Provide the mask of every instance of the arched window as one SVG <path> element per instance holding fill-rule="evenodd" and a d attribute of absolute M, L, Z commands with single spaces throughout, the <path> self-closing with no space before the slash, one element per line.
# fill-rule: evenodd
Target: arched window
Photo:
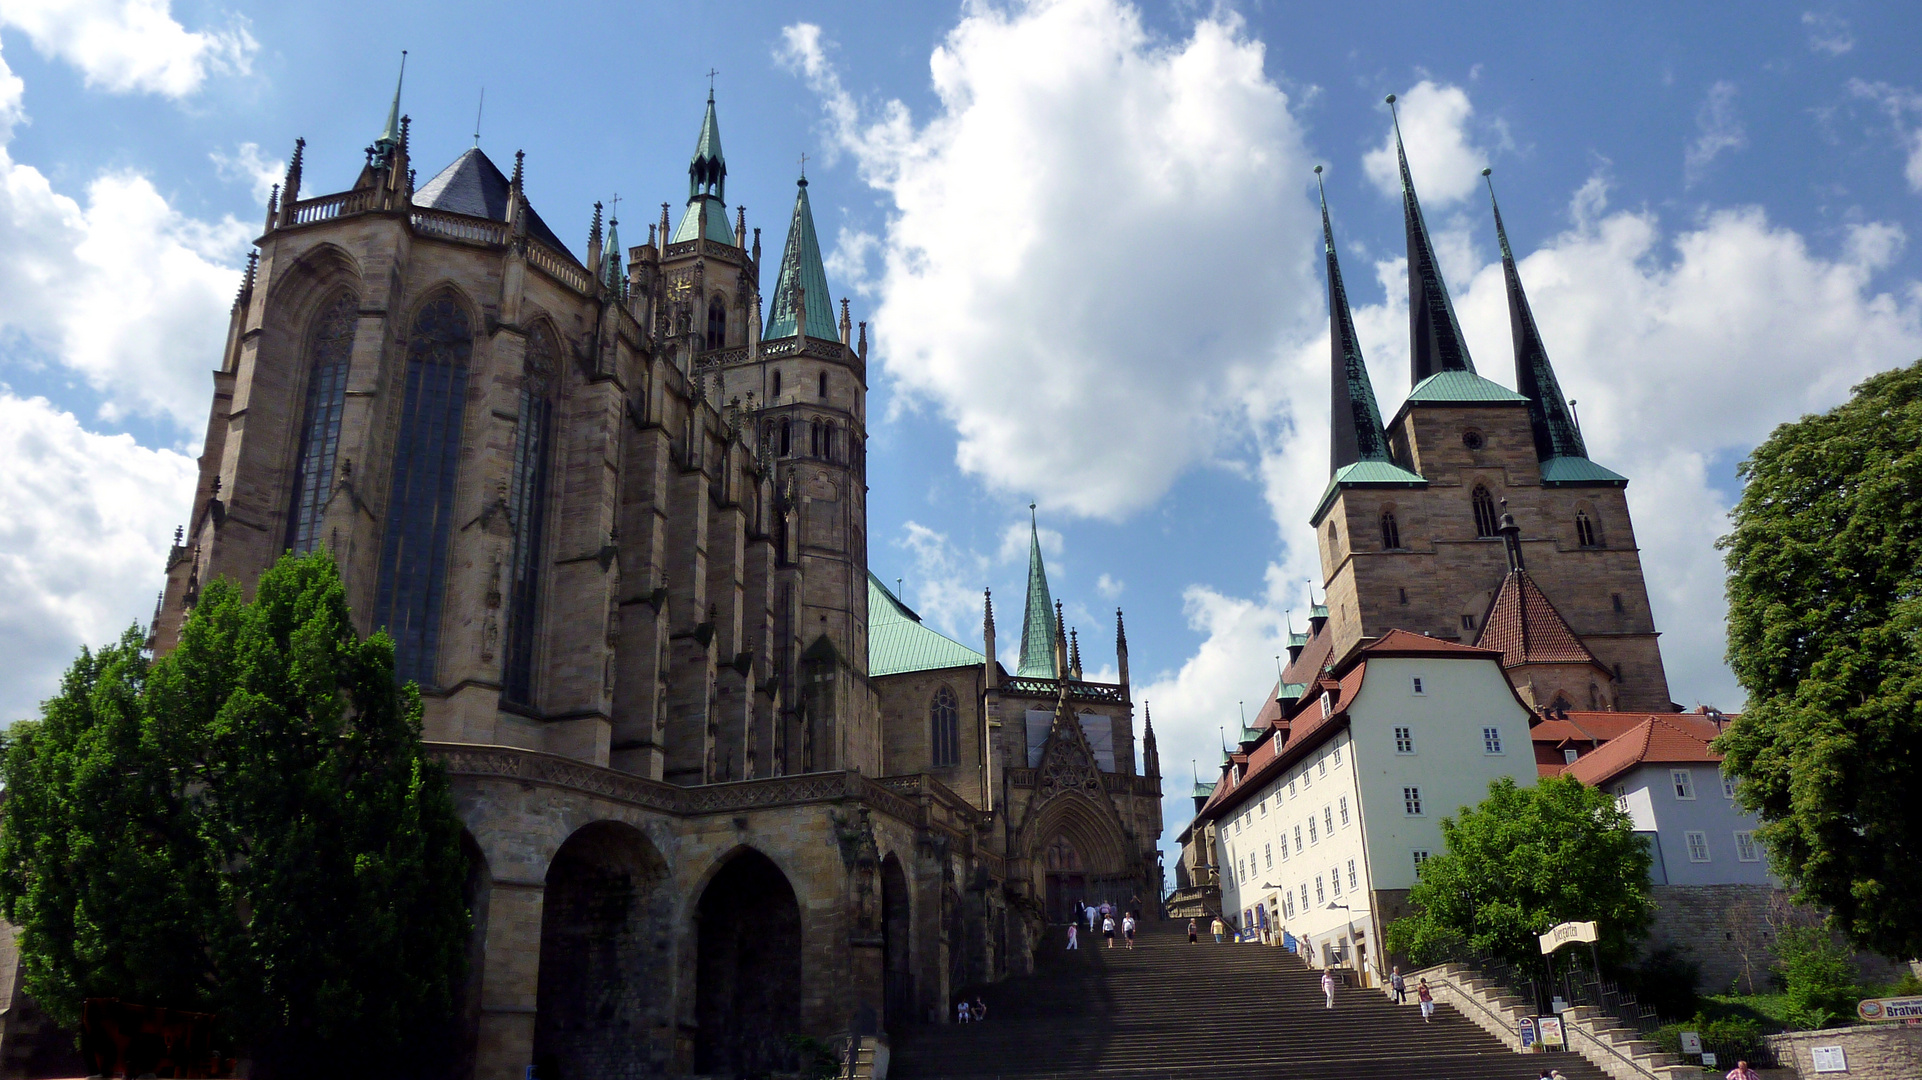
<path fill-rule="evenodd" d="M 1337 523 L 1332 520 L 1328 523 L 1327 532 L 1327 538 L 1331 551 L 1339 547 L 1339 535 Z"/>
<path fill-rule="evenodd" d="M 781 372 L 777 370 L 772 373 L 771 393 L 771 397 L 778 398 L 782 392 L 782 379 Z"/>
<path fill-rule="evenodd" d="M 510 701 L 532 704 L 534 643 L 538 610 L 537 595 L 551 442 L 552 382 L 560 353 L 551 330 L 542 324 L 529 337 L 524 362 L 508 500 L 509 522 L 514 538 L 509 571 L 507 625 L 504 654 L 503 693 Z"/>
<path fill-rule="evenodd" d="M 828 373 L 824 371 L 818 375 L 818 396 L 824 400 L 828 397 Z"/>
<path fill-rule="evenodd" d="M 1493 498 L 1485 485 L 1477 484 L 1473 490 L 1471 497 L 1476 528 L 1477 537 L 1496 537 L 1499 523 Z"/>
<path fill-rule="evenodd" d="M 1392 508 L 1383 510 L 1380 521 L 1383 549 L 1392 550 L 1401 548 L 1397 518 Z"/>
<path fill-rule="evenodd" d="M 831 461 L 836 460 L 836 448 L 838 427 L 832 420 L 823 423 L 822 448 L 822 455 L 824 459 Z"/>
<path fill-rule="evenodd" d="M 434 686 L 441 608 L 444 592 L 472 337 L 468 315 L 451 295 L 443 294 L 428 302 L 414 318 L 408 341 L 405 377 L 384 533 L 374 621 L 394 638 L 397 679 Z"/>
<path fill-rule="evenodd" d="M 786 417 L 780 421 L 779 436 L 779 454 L 783 457 L 789 456 L 791 452 L 791 427 L 790 422 Z"/>
<path fill-rule="evenodd" d="M 810 422 L 810 456 L 821 457 L 821 441 L 822 429 L 819 420 Z"/>
<path fill-rule="evenodd" d="M 710 301 L 707 315 L 706 348 L 711 350 L 721 348 L 725 345 L 727 325 L 727 316 L 724 298 L 717 294 Z"/>
<path fill-rule="evenodd" d="M 1578 545 L 1585 548 L 1594 548 L 1602 546 L 1599 529 L 1586 508 L 1578 508 L 1575 517 L 1575 523 Z"/>
<path fill-rule="evenodd" d="M 950 687 L 943 685 L 935 692 L 930 707 L 931 737 L 931 764 L 937 767 L 950 766 L 959 763 L 959 704 L 957 696 Z"/>
<path fill-rule="evenodd" d="M 321 309 L 307 338 L 308 382 L 293 483 L 286 546 L 302 555 L 316 548 L 321 515 L 332 487 L 353 337 L 357 324 L 358 300 L 352 293 L 343 293 Z"/>

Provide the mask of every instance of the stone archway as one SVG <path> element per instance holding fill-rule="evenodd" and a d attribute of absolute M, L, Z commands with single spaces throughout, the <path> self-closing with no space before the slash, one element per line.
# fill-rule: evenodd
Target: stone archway
<path fill-rule="evenodd" d="M 1046 878 L 1046 903 L 1049 923 L 1061 923 L 1073 920 L 1076 902 L 1085 902 L 1089 899 L 1087 871 L 1070 838 L 1064 835 L 1057 835 L 1044 847 L 1043 856 Z"/>
<path fill-rule="evenodd" d="M 466 875 L 463 882 L 463 898 L 470 915 L 470 935 L 467 947 L 467 975 L 456 991 L 450 1060 L 445 1075 L 449 1077 L 469 1077 L 473 1075 L 479 1047 L 483 979 L 492 880 L 486 855 L 471 833 L 463 827 L 460 836 L 460 846 L 466 861 Z"/>
<path fill-rule="evenodd" d="M 908 881 L 899 858 L 891 853 L 882 861 L 880 874 L 883 940 L 883 967 L 885 983 L 884 1023 L 891 1031 L 914 1019 L 914 983 L 910 942 L 912 925 Z"/>
<path fill-rule="evenodd" d="M 1139 859 L 1111 809 L 1076 791 L 1062 791 L 1034 810 L 1026 826 L 1024 845 L 1031 867 L 1033 895 L 1040 901 L 1041 911 L 1049 921 L 1062 921 L 1071 916 L 1076 898 L 1096 907 L 1104 901 L 1123 908 L 1140 895 L 1144 873 Z"/>
<path fill-rule="evenodd" d="M 749 848 L 732 857 L 708 883 L 697 906 L 696 1021 L 695 1072 L 708 1075 L 743 1076 L 795 1070 L 800 1062 L 787 1037 L 801 1032 L 802 968 L 802 930 L 800 909 L 792 886 L 773 860 Z"/>
<path fill-rule="evenodd" d="M 663 988 L 669 985 L 668 957 L 654 945 L 666 933 L 668 895 L 660 886 L 667 877 L 666 864 L 650 841 L 631 825 L 601 820 L 575 831 L 555 854 L 547 873 L 543 908 L 533 1057 L 541 1080 L 571 1080 L 635 1072 L 635 1065 L 657 1069 L 669 1048 L 651 1046 L 651 1035 L 672 1007 Z"/>

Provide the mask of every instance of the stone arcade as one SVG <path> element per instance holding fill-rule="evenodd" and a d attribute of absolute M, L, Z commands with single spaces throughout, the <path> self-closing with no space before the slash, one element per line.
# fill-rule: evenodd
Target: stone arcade
<path fill-rule="evenodd" d="M 1026 969 L 1046 912 L 1080 896 L 1155 897 L 1160 785 L 1151 730 L 1137 749 L 1119 621 L 1120 683 L 1085 683 L 1035 557 L 1021 672 L 1010 678 L 994 659 L 991 608 L 980 652 L 934 633 L 866 571 L 866 326 L 832 303 L 803 177 L 764 312 L 759 233 L 725 203 L 727 169 L 710 92 L 678 223 L 666 204 L 644 243 L 626 248 L 596 205 L 583 261 L 534 212 L 521 154 L 505 174 L 477 147 L 417 187 L 398 88 L 384 128 L 347 190 L 310 195 L 299 142 L 238 295 L 219 364 L 192 517 L 172 548 L 152 637 L 157 652 L 171 649 L 204 584 L 222 575 L 249 586 L 283 551 L 333 551 L 362 631 L 391 633 L 401 676 L 421 685 L 429 746 L 450 771 L 462 820 L 475 925 L 454 1075 L 517 1080 L 535 1063 L 546 1077 L 759 1074 L 800 1064 L 790 1039 L 945 1017 L 958 989 Z M 0 1036 L 10 1059 L 33 1009 L 16 1000 Z"/>

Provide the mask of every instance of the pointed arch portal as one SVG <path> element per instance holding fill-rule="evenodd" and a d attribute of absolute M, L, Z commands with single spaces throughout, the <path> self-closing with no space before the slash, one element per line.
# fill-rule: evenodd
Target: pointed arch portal
<path fill-rule="evenodd" d="M 796 896 L 784 873 L 766 856 L 748 848 L 732 858 L 711 880 L 699 900 L 696 987 L 696 1072 L 707 1075 L 742 1076 L 794 1071 L 800 1063 L 787 1037 L 801 1032 L 801 915 Z"/>

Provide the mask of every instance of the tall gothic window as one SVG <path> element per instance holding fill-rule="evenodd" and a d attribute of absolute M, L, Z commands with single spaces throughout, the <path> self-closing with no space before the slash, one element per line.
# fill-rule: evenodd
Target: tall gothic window
<path fill-rule="evenodd" d="M 1576 532 L 1579 546 L 1587 548 L 1602 547 L 1596 523 L 1586 509 L 1577 509 L 1575 520 Z"/>
<path fill-rule="evenodd" d="M 375 623 L 388 631 L 395 641 L 397 678 L 433 686 L 444 592 L 472 335 L 467 315 L 452 296 L 443 294 L 430 301 L 417 315 L 411 327 L 377 590 Z"/>
<path fill-rule="evenodd" d="M 943 685 L 934 694 L 930 708 L 931 732 L 931 763 L 937 767 L 950 766 L 959 763 L 959 704 L 957 696 L 951 688 Z"/>
<path fill-rule="evenodd" d="M 828 373 L 824 371 L 818 375 L 818 396 L 824 400 L 828 397 Z"/>
<path fill-rule="evenodd" d="M 772 373 L 772 383 L 771 398 L 778 398 L 782 392 L 782 377 L 781 372 L 777 370 Z"/>
<path fill-rule="evenodd" d="M 783 457 L 790 456 L 792 443 L 791 436 L 791 425 L 788 419 L 784 418 L 780 421 L 779 434 L 779 454 Z"/>
<path fill-rule="evenodd" d="M 1477 484 L 1473 490 L 1471 498 L 1476 528 L 1477 537 L 1496 537 L 1499 524 L 1494 501 L 1485 485 Z"/>
<path fill-rule="evenodd" d="M 551 443 L 552 386 L 559 350 L 551 331 L 542 324 L 529 336 L 520 393 L 508 507 L 514 543 L 509 567 L 507 624 L 504 653 L 503 692 L 510 701 L 532 704 L 534 643 L 538 609 L 538 583 Z"/>
<path fill-rule="evenodd" d="M 817 420 L 810 422 L 810 456 L 821 457 L 822 430 L 821 423 Z"/>
<path fill-rule="evenodd" d="M 717 295 L 710 300 L 707 316 L 706 349 L 721 349 L 725 345 L 727 316 L 724 299 Z"/>
<path fill-rule="evenodd" d="M 352 293 L 344 293 L 322 308 L 308 336 L 306 357 L 310 366 L 298 455 L 296 460 L 286 546 L 301 555 L 317 547 L 321 514 L 332 488 L 358 302 Z"/>
<path fill-rule="evenodd" d="M 1397 520 L 1393 509 L 1385 509 L 1381 516 L 1381 532 L 1383 547 L 1387 550 L 1395 550 L 1401 547 Z"/>

